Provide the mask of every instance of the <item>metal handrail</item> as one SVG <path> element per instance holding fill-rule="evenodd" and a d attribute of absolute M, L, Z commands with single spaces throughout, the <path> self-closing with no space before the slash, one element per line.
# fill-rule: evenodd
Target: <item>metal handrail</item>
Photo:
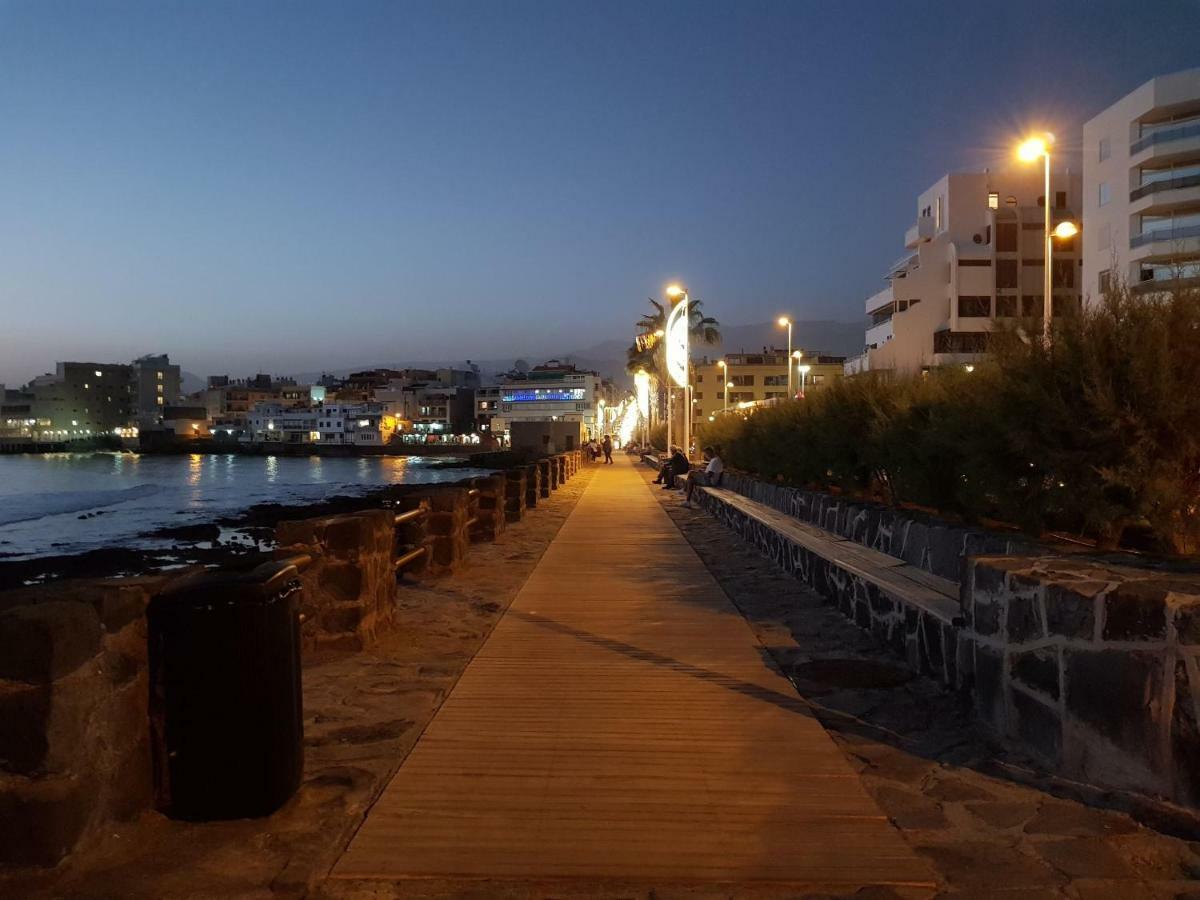
<path fill-rule="evenodd" d="M 314 562 L 314 557 L 309 554 L 298 554 L 273 561 L 285 565 L 291 565 L 295 567 L 298 572 L 302 572 Z"/>
<path fill-rule="evenodd" d="M 428 514 L 428 508 L 422 507 L 397 514 L 394 519 L 394 525 L 400 525 L 420 518 Z"/>
<path fill-rule="evenodd" d="M 1136 248 L 1151 242 L 1181 240 L 1193 237 L 1200 237 L 1200 225 L 1161 229 L 1132 236 L 1130 240 L 1130 248 Z"/>
<path fill-rule="evenodd" d="M 1173 178 L 1150 182 L 1137 188 L 1130 193 L 1130 202 L 1135 201 L 1149 195 L 1162 191 L 1185 188 L 1200 185 L 1200 175 L 1189 175 Z"/>
<path fill-rule="evenodd" d="M 1133 143 L 1130 148 L 1130 156 L 1134 155 L 1150 147 L 1158 144 L 1190 137 L 1200 136 L 1200 122 L 1171 129 L 1165 129 L 1154 132 Z"/>
<path fill-rule="evenodd" d="M 428 552 L 427 546 L 420 546 L 411 550 L 397 558 L 394 563 L 394 569 L 399 570 L 414 561 L 418 559 Z"/>

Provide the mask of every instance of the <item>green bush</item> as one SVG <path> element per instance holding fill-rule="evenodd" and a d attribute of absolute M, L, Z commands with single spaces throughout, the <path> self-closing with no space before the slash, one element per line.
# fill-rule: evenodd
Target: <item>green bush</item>
<path fill-rule="evenodd" d="M 1048 529 L 1067 529 L 1095 538 L 1101 547 L 1115 546 L 1131 525 L 1150 530 L 1163 550 L 1180 554 L 1200 553 L 1200 321 L 1200 292 L 1176 284 L 1163 294 L 1148 296 L 1117 289 L 1083 312 L 1056 319 L 1049 348 L 1027 327 L 995 332 L 992 358 L 969 372 L 956 366 L 913 378 L 871 374 L 838 381 L 805 399 L 705 423 L 699 442 L 720 445 L 729 464 L 764 477 L 815 488 L 833 488 L 890 502 L 927 506 L 974 521 L 998 517 L 1036 534 Z"/>

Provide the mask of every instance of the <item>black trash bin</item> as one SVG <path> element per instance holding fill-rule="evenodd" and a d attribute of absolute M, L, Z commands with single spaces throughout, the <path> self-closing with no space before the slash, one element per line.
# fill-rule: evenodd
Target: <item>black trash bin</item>
<path fill-rule="evenodd" d="M 148 607 L 151 736 L 158 809 L 174 818 L 197 821 L 263 816 L 281 807 L 299 787 L 303 765 L 299 614 L 300 582 L 295 565 L 271 562 L 248 572 L 210 572 L 186 579 L 154 597 Z"/>

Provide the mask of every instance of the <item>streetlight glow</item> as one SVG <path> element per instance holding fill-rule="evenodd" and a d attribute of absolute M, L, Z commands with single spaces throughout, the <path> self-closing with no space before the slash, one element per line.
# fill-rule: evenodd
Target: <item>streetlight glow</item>
<path fill-rule="evenodd" d="M 1041 158 L 1044 162 L 1044 191 L 1042 202 L 1044 209 L 1044 247 L 1043 270 L 1044 275 L 1043 296 L 1043 339 L 1048 346 L 1051 339 L 1052 309 L 1053 295 L 1052 264 L 1053 248 L 1051 220 L 1052 197 L 1051 192 L 1051 156 L 1049 148 L 1054 141 L 1054 135 L 1047 133 L 1042 136 L 1034 136 L 1026 139 L 1017 147 L 1017 157 L 1028 164 Z"/>
<path fill-rule="evenodd" d="M 784 361 L 792 357 L 793 353 L 792 348 L 792 340 L 793 324 L 790 318 L 786 316 L 781 316 L 777 321 L 778 326 L 787 328 L 787 356 Z M 791 365 L 787 363 L 787 376 L 788 398 L 794 400 Z"/>
<path fill-rule="evenodd" d="M 666 288 L 666 295 L 673 298 L 683 295 L 686 290 L 678 285 L 673 284 Z"/>
<path fill-rule="evenodd" d="M 781 327 L 785 327 L 791 324 L 790 319 L 782 315 L 777 321 L 778 325 Z"/>
<path fill-rule="evenodd" d="M 1047 137 L 1031 137 L 1022 142 L 1017 149 L 1017 154 L 1019 159 L 1024 162 L 1033 162 L 1047 154 L 1048 148 Z"/>
<path fill-rule="evenodd" d="M 1062 222 L 1055 228 L 1053 233 L 1055 237 L 1062 239 L 1068 239 L 1073 237 L 1078 234 L 1079 229 L 1074 222 L 1068 220 Z"/>

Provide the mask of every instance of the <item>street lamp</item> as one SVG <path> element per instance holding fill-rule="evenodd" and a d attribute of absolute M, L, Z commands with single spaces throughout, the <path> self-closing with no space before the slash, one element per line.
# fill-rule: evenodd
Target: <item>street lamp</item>
<path fill-rule="evenodd" d="M 803 352 L 797 349 L 790 354 L 788 369 L 789 373 L 789 399 L 796 399 L 794 395 L 791 394 L 791 360 L 795 360 L 797 366 L 798 368 L 803 357 Z M 803 386 L 801 389 L 801 396 L 803 396 Z"/>
<path fill-rule="evenodd" d="M 800 398 L 805 398 L 805 391 L 806 377 L 812 366 L 804 364 L 797 367 L 800 374 Z"/>
<path fill-rule="evenodd" d="M 665 329 L 667 344 L 666 351 L 668 375 L 676 384 L 684 389 L 684 416 L 683 447 L 685 456 L 690 457 L 691 403 L 689 368 L 689 328 L 690 324 L 689 303 L 689 295 L 686 288 L 678 285 L 671 285 L 666 290 L 667 296 L 677 301 L 668 316 Z"/>
<path fill-rule="evenodd" d="M 777 319 L 777 324 L 781 327 L 787 327 L 787 356 L 789 360 L 792 355 L 792 336 L 793 324 L 789 317 L 784 316 Z M 787 364 L 788 394 L 789 399 L 794 399 L 792 383 L 791 365 Z"/>
<path fill-rule="evenodd" d="M 731 390 L 735 385 L 733 381 L 731 380 L 726 382 L 724 394 L 725 398 L 724 412 L 727 413 L 728 411 L 729 394 Z"/>
<path fill-rule="evenodd" d="M 1042 136 L 1031 137 L 1022 142 L 1017 149 L 1018 158 L 1024 162 L 1035 162 L 1040 158 L 1044 160 L 1044 287 L 1043 313 L 1043 339 L 1048 345 L 1051 339 L 1052 295 L 1052 236 L 1056 233 L 1051 230 L 1051 205 L 1050 146 L 1054 141 L 1054 136 L 1048 133 Z"/>

